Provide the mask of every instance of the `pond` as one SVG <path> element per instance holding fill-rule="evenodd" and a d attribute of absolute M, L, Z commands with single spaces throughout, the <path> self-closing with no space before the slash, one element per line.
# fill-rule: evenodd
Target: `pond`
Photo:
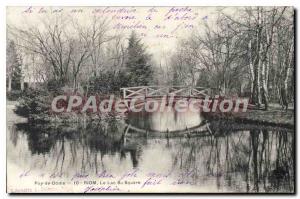
<path fill-rule="evenodd" d="M 54 125 L 19 123 L 9 123 L 7 134 L 7 163 L 8 167 L 22 168 L 22 171 L 37 175 L 41 173 L 70 180 L 84 176 L 93 176 L 101 178 L 118 178 L 129 172 L 136 172 L 136 175 L 147 175 L 137 179 L 137 192 L 144 189 L 167 192 L 171 190 L 180 192 L 187 190 L 187 186 L 192 187 L 191 191 L 202 192 L 294 192 L 294 162 L 295 158 L 294 131 L 290 129 L 232 123 L 224 121 L 208 121 L 210 132 L 198 132 L 192 136 L 186 134 L 175 136 L 148 136 L 153 131 L 166 131 L 185 130 L 201 124 L 204 118 L 198 114 L 186 116 L 175 114 L 168 115 L 155 113 L 155 115 L 143 114 L 137 114 L 129 117 L 125 123 L 117 120 L 95 124 L 89 124 L 85 127 L 76 125 Z M 148 179 L 149 175 L 154 180 L 163 180 L 160 187 L 153 184 L 146 184 L 142 179 Z M 128 124 L 150 132 L 147 135 L 137 132 L 133 128 L 128 129 Z M 133 184 L 135 179 L 130 178 Z"/>

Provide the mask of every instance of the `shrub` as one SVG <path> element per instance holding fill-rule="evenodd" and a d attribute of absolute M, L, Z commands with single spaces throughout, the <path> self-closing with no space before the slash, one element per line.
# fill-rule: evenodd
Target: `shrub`
<path fill-rule="evenodd" d="M 20 98 L 22 97 L 23 93 L 23 91 L 19 90 L 13 90 L 9 92 L 7 92 L 7 99 L 11 101 L 16 101 Z"/>
<path fill-rule="evenodd" d="M 95 77 L 92 77 L 89 81 L 89 92 L 92 94 L 98 94 L 96 93 L 106 94 L 119 93 L 121 87 L 126 87 L 128 82 L 126 76 L 123 72 L 117 72 L 115 73 L 111 71 L 110 71 L 106 73 L 103 73 Z"/>
<path fill-rule="evenodd" d="M 49 108 L 50 100 L 49 93 L 47 90 L 41 89 L 31 90 L 33 89 L 28 89 L 23 95 L 21 99 L 20 97 L 19 103 L 16 108 L 15 113 L 22 116 L 26 117 L 30 120 L 34 120 L 37 116 L 41 118 L 48 115 L 49 113 Z"/>
<path fill-rule="evenodd" d="M 62 88 L 65 86 L 65 85 L 66 84 L 61 81 L 56 80 L 54 79 L 50 79 L 52 80 L 48 80 L 48 81 L 45 86 L 46 86 L 46 89 L 50 92 L 56 93 L 60 93 Z"/>

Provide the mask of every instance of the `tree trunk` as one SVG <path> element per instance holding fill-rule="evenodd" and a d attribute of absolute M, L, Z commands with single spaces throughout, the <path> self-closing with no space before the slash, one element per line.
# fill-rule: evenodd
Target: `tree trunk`
<path fill-rule="evenodd" d="M 76 77 L 74 77 L 73 82 L 73 91 L 76 92 L 77 90 L 77 84 Z"/>
<path fill-rule="evenodd" d="M 262 101 L 261 98 L 261 79 L 260 81 L 261 77 L 260 79 L 261 74 L 260 76 L 261 72 L 260 73 L 261 69 L 261 60 L 259 60 L 259 62 L 257 66 L 255 67 L 257 67 L 256 72 L 256 83 L 255 81 L 256 87 L 257 102 L 257 106 L 260 107 L 261 107 L 262 102 L 260 101 Z"/>
<path fill-rule="evenodd" d="M 21 91 L 24 91 L 24 78 L 22 76 L 20 82 Z"/>
<path fill-rule="evenodd" d="M 256 59 L 254 65 L 254 100 L 255 104 L 259 107 L 261 106 L 261 68 L 262 62 L 261 58 L 262 50 L 261 38 L 262 34 L 262 20 L 260 10 L 258 7 L 257 17 L 258 25 L 257 23 L 256 38 L 256 48 L 257 52 Z"/>
<path fill-rule="evenodd" d="M 293 45 L 292 43 L 289 51 L 289 56 L 285 59 L 289 60 L 286 62 L 286 68 L 285 72 L 286 71 L 284 75 L 286 76 L 284 76 L 283 87 L 283 94 L 285 94 L 281 97 L 283 97 L 282 102 L 283 100 L 283 105 L 285 106 L 285 110 L 289 109 L 288 108 L 288 82 L 291 70 L 291 68 L 293 64 L 294 56 Z"/>
<path fill-rule="evenodd" d="M 251 89 L 250 91 L 251 97 L 250 95 L 251 103 L 255 102 L 254 101 L 254 75 L 255 77 L 253 63 L 252 51 L 252 47 L 251 40 L 250 40 L 248 45 L 249 55 L 249 61 L 250 59 L 249 63 L 250 77 L 251 82 L 250 89 Z"/>
<path fill-rule="evenodd" d="M 12 79 L 10 75 L 8 77 L 8 92 L 11 92 L 12 88 Z"/>
<path fill-rule="evenodd" d="M 288 108 L 288 82 L 290 74 L 290 70 L 291 72 L 289 65 L 288 68 L 287 68 L 284 80 L 284 87 L 283 85 L 284 95 L 282 96 L 283 98 L 283 105 L 285 106 L 285 110 L 289 109 Z"/>
<path fill-rule="evenodd" d="M 259 59 L 257 64 L 255 64 L 254 71 L 254 76 L 253 91 L 252 100 L 254 103 L 255 104 L 259 107 L 261 106 L 261 92 L 260 88 L 261 90 L 260 75 L 261 75 L 260 68 L 261 63 L 260 58 L 256 58 Z"/>
<path fill-rule="evenodd" d="M 262 67 L 262 92 L 263 90 L 262 95 L 265 106 L 265 110 L 268 110 L 269 101 L 267 100 L 269 100 L 268 93 L 267 83 L 266 74 L 266 64 L 264 63 L 263 62 Z"/>

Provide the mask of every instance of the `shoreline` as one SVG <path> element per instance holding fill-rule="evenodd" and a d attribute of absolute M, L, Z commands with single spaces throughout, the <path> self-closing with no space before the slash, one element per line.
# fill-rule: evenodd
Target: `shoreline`
<path fill-rule="evenodd" d="M 244 124 L 248 124 L 265 125 L 282 127 L 291 129 L 295 129 L 295 123 L 294 119 L 295 115 L 294 109 L 289 109 L 286 111 L 274 107 L 267 111 L 256 109 L 247 110 L 247 112 L 233 113 L 219 113 L 221 112 L 214 113 L 208 113 L 204 112 L 202 113 L 205 119 L 212 120 L 221 120 L 233 122 L 240 122 Z M 64 115 L 63 117 L 58 117 L 54 115 L 48 115 L 44 122 L 57 123 L 75 123 L 86 122 L 91 121 L 91 122 L 99 120 L 111 119 L 114 116 L 110 115 L 107 115 L 100 118 L 94 116 L 78 117 L 72 114 L 68 115 Z M 6 107 L 6 111 L 7 115 L 14 115 L 14 118 L 7 117 L 7 122 L 17 121 L 22 122 L 30 121 L 30 119 L 21 116 L 15 113 L 14 110 L 19 102 L 7 100 Z"/>
<path fill-rule="evenodd" d="M 203 113 L 204 117 L 209 120 L 213 119 L 214 120 L 224 120 L 251 124 L 264 125 L 276 126 L 280 127 L 291 128 L 289 129 L 295 128 L 294 115 L 294 110 L 289 109 L 288 111 L 277 109 L 271 109 L 267 111 L 263 110 L 258 110 L 252 109 L 254 110 L 248 110 L 247 112 L 237 113 L 230 113 L 226 114 L 218 113 Z"/>

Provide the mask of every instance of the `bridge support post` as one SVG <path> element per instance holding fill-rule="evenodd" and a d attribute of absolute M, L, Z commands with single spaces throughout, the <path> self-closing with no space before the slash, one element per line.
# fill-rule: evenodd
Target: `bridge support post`
<path fill-rule="evenodd" d="M 166 137 L 169 138 L 169 129 L 167 129 L 166 133 Z"/>

